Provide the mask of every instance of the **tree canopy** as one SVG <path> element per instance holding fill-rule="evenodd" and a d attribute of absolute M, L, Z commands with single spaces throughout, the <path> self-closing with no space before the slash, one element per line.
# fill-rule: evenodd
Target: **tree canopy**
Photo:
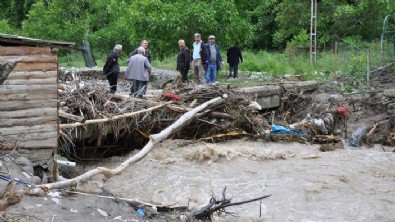
<path fill-rule="evenodd" d="M 117 43 L 123 44 L 126 51 L 130 51 L 137 46 L 142 39 L 147 39 L 151 44 L 151 51 L 160 58 L 177 52 L 177 39 L 186 39 L 187 45 L 191 46 L 193 34 L 197 32 L 201 33 L 205 42 L 209 34 L 214 34 L 222 47 L 227 47 L 237 42 L 245 48 L 274 50 L 284 48 L 287 42 L 308 42 L 308 34 L 310 27 L 310 0 L 204 0 L 200 1 L 186 0 L 180 1 L 168 0 L 11 0 L 3 0 L 0 15 L 0 32 L 25 35 L 31 37 L 69 41 L 80 43 L 84 40 L 89 40 L 94 51 L 107 52 Z M 371 41 L 380 37 L 384 17 L 389 14 L 395 15 L 395 1 L 391 0 L 318 0 L 318 13 L 317 28 L 318 40 L 320 44 L 329 43 L 335 38 L 354 37 L 367 41 Z"/>

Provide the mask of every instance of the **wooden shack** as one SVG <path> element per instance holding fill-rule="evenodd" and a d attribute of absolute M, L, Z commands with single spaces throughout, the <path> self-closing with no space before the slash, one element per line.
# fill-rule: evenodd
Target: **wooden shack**
<path fill-rule="evenodd" d="M 5 34 L 0 34 L 0 150 L 4 153 L 9 152 L 15 148 L 19 154 L 28 158 L 36 165 L 46 166 L 52 172 L 55 166 L 53 162 L 58 145 L 58 91 L 57 87 L 58 77 L 58 48 L 73 48 L 75 43 L 67 42 L 49 41 Z"/>

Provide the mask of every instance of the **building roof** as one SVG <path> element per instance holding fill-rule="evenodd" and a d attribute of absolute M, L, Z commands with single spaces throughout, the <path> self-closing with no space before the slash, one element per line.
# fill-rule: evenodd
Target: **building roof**
<path fill-rule="evenodd" d="M 20 45 L 25 45 L 42 46 L 46 46 L 54 48 L 74 48 L 76 44 L 77 43 L 72 42 L 54 41 L 50 40 L 46 40 L 31 38 L 21 36 L 6 34 L 0 33 L 0 45 L 3 43 L 8 43 Z"/>

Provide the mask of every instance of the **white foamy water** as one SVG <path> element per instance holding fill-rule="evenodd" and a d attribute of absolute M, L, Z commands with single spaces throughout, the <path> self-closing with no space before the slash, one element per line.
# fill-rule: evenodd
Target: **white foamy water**
<path fill-rule="evenodd" d="M 191 207 L 200 207 L 208 203 L 213 191 L 220 197 L 223 188 L 227 185 L 227 195 L 235 201 L 245 200 L 268 194 L 273 195 L 265 200 L 229 208 L 228 211 L 237 213 L 240 217 L 215 218 L 215 221 L 304 221 L 308 222 L 329 221 L 395 221 L 395 153 L 383 152 L 378 149 L 348 149 L 322 153 L 318 151 L 318 147 L 294 143 L 265 143 L 261 141 L 237 140 L 214 144 L 201 143 L 182 146 L 183 141 L 167 141 L 157 147 L 143 160 L 127 169 L 122 175 L 109 179 L 105 184 L 105 190 L 119 196 L 127 198 L 134 198 L 150 202 L 165 204 L 187 205 L 189 200 Z M 103 164 L 108 167 L 115 167 L 120 162 L 114 160 Z M 262 216 L 258 217 L 261 209 Z"/>

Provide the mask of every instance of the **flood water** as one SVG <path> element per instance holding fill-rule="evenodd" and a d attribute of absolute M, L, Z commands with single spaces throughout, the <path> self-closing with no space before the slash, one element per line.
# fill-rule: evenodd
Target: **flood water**
<path fill-rule="evenodd" d="M 303 221 L 307 222 L 330 221 L 395 221 L 395 153 L 383 151 L 379 144 L 372 148 L 336 150 L 332 152 L 319 152 L 317 146 L 294 143 L 266 143 L 262 141 L 236 140 L 213 144 L 207 143 L 199 143 L 182 146 L 185 141 L 169 140 L 159 145 L 143 160 L 127 169 L 122 175 L 111 178 L 104 185 L 105 190 L 121 197 L 138 199 L 144 201 L 165 204 L 188 205 L 199 208 L 207 204 L 214 192 L 219 199 L 223 188 L 227 185 L 227 194 L 234 201 L 246 200 L 270 193 L 270 198 L 248 204 L 227 208 L 228 211 L 237 213 L 238 217 L 216 217 L 214 221 Z M 127 157 L 116 157 L 101 164 L 107 167 L 114 167 Z"/>

